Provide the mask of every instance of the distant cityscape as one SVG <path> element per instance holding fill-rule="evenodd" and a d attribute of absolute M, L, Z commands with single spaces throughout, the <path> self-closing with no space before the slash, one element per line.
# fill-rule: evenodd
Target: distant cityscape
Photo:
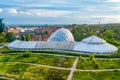
<path fill-rule="evenodd" d="M 6 25 L 5 20 L 6 19 L 0 19 L 0 32 L 10 32 L 15 34 L 17 36 L 15 37 L 24 41 L 25 40 L 26 40 L 24 35 L 26 34 L 30 36 L 30 41 L 45 41 L 50 37 L 53 32 L 60 28 L 65 28 L 71 31 L 72 31 L 75 26 L 83 26 L 87 25 L 98 26 L 102 26 L 106 25 L 107 26 L 111 26 L 112 24 L 113 23 L 109 24 L 101 24 L 99 20 L 98 24 L 23 24 L 17 25 L 19 24 L 14 25 L 16 24 L 10 25 Z M 116 24 L 118 24 L 117 22 Z"/>

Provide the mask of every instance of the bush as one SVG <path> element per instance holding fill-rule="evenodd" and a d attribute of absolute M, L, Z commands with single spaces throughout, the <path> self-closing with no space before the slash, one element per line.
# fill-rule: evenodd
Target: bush
<path fill-rule="evenodd" d="M 81 63 L 81 69 L 85 69 L 85 63 Z"/>
<path fill-rule="evenodd" d="M 95 69 L 99 69 L 100 67 L 99 63 L 95 63 L 94 67 Z"/>
<path fill-rule="evenodd" d="M 8 62 L 11 58 L 10 56 L 5 56 L 1 58 L 0 61 L 4 62 Z"/>
<path fill-rule="evenodd" d="M 32 52 L 30 52 L 26 51 L 23 55 L 24 58 L 30 57 L 32 54 Z"/>
<path fill-rule="evenodd" d="M 82 59 L 84 58 L 80 55 L 80 57 L 78 58 Z"/>
<path fill-rule="evenodd" d="M 89 57 L 90 60 L 94 60 L 94 55 L 92 54 L 90 54 Z"/>

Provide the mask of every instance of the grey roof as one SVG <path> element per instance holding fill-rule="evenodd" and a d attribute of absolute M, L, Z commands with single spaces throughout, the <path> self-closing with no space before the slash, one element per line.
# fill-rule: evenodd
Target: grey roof
<path fill-rule="evenodd" d="M 101 44 L 106 43 L 106 41 L 94 35 L 92 36 L 91 36 L 82 40 L 82 42 L 90 44 Z"/>
<path fill-rule="evenodd" d="M 21 51 L 30 50 L 62 50 L 73 51 L 77 51 L 91 53 L 112 53 L 118 50 L 118 48 L 113 45 L 112 45 L 108 43 L 104 40 L 96 36 L 91 36 L 87 38 L 82 40 L 83 41 L 78 42 L 62 41 L 24 41 L 16 40 L 12 42 L 7 45 L 8 47 L 9 48 L 15 50 L 23 50 Z"/>
<path fill-rule="evenodd" d="M 16 50 L 36 50 L 47 49 L 50 50 L 48 49 L 59 50 L 73 50 L 75 43 L 73 42 L 63 42 L 55 41 L 51 42 L 43 41 L 24 41 L 17 40 L 13 41 L 13 42 L 8 44 L 7 46 L 11 49 Z"/>
<path fill-rule="evenodd" d="M 70 42 L 70 41 L 74 42 L 74 38 L 71 32 L 68 30 L 64 28 L 61 28 L 59 29 L 52 34 L 48 40 L 49 41 L 66 41 Z"/>
<path fill-rule="evenodd" d="M 118 50 L 118 48 L 113 45 L 112 45 L 108 43 L 104 40 L 96 36 L 91 36 L 89 37 L 84 39 L 80 42 L 79 42 L 75 45 L 74 50 L 83 52 L 94 53 L 110 53 L 114 52 Z"/>

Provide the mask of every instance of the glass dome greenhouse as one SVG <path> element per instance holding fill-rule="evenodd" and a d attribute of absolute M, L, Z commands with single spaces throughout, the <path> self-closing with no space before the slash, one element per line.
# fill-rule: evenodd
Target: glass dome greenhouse
<path fill-rule="evenodd" d="M 119 49 L 113 45 L 108 43 L 104 40 L 94 35 L 92 36 L 91 36 L 82 40 L 82 41 L 77 43 L 74 48 L 75 51 L 85 52 L 90 53 L 112 53 L 117 51 Z"/>
<path fill-rule="evenodd" d="M 60 28 L 62 29 L 59 29 L 53 33 L 49 39 L 47 40 L 50 41 L 61 41 L 74 42 L 74 38 L 71 32 L 68 30 L 64 28 Z"/>

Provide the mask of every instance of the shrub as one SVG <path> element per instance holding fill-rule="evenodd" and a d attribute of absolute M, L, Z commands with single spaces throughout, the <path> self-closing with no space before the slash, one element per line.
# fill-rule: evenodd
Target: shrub
<path fill-rule="evenodd" d="M 85 69 L 85 63 L 81 63 L 81 69 Z"/>
<path fill-rule="evenodd" d="M 24 58 L 30 57 L 32 54 L 32 52 L 30 52 L 26 51 L 23 55 Z"/>
<path fill-rule="evenodd" d="M 82 55 L 81 54 L 79 58 L 82 59 L 83 59 Z"/>
<path fill-rule="evenodd" d="M 90 54 L 89 57 L 90 60 L 94 60 L 94 55 L 92 54 Z"/>
<path fill-rule="evenodd" d="M 11 58 L 10 56 L 5 56 L 1 58 L 0 61 L 4 62 L 8 62 Z"/>
<path fill-rule="evenodd" d="M 99 63 L 95 63 L 94 67 L 95 69 L 99 69 L 100 67 Z"/>

